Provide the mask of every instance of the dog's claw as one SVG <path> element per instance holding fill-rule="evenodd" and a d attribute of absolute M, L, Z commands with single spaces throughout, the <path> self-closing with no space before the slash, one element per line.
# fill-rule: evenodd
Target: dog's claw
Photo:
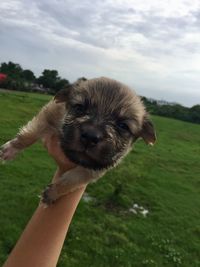
<path fill-rule="evenodd" d="M 0 159 L 1 161 L 5 161 L 13 159 L 19 151 L 19 150 L 12 145 L 11 141 L 8 142 L 4 144 L 4 145 L 0 147 Z"/>
<path fill-rule="evenodd" d="M 41 198 L 42 203 L 48 206 L 54 204 L 57 198 L 57 196 L 54 184 L 49 184 L 51 185 L 48 185 L 46 189 L 43 192 Z"/>

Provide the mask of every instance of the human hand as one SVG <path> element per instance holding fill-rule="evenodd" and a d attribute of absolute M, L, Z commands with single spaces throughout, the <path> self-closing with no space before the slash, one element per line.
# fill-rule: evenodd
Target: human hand
<path fill-rule="evenodd" d="M 66 157 L 61 149 L 60 144 L 60 142 L 57 136 L 53 135 L 45 138 L 44 143 L 44 144 L 48 151 L 49 155 L 53 157 L 58 166 L 58 169 L 54 178 L 55 179 L 60 176 L 65 172 L 71 169 L 76 167 L 76 164 L 72 162 Z"/>

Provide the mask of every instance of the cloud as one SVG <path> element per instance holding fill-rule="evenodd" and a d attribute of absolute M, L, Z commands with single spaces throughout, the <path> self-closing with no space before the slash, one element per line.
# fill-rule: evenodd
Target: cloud
<path fill-rule="evenodd" d="M 97 0 L 93 2 L 85 0 L 81 1 L 63 0 L 58 1 L 54 0 L 33 1 L 23 0 L 2 0 L 0 7 L 0 37 L 1 61 L 12 60 L 21 63 L 24 67 L 33 69 L 38 74 L 45 68 L 56 68 L 62 76 L 72 80 L 80 76 L 95 77 L 104 75 L 120 80 L 136 88 L 139 93 L 156 98 L 168 99 L 190 105 L 197 103 L 200 98 L 199 81 L 200 63 L 200 32 L 199 28 L 200 22 L 200 2 L 196 0 L 191 1 L 185 0 L 168 1 L 150 0 L 141 1 L 131 0 Z"/>

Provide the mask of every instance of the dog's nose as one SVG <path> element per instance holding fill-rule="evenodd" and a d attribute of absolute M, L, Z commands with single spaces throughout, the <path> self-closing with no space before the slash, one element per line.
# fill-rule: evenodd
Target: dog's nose
<path fill-rule="evenodd" d="M 86 145 L 96 145 L 103 139 L 103 135 L 102 135 L 101 131 L 95 129 L 91 129 L 91 128 L 86 130 L 81 133 L 81 142 L 85 144 Z"/>

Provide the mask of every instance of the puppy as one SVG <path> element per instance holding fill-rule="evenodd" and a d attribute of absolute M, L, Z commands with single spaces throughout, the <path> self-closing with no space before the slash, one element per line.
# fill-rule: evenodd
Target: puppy
<path fill-rule="evenodd" d="M 48 135 L 57 135 L 60 141 L 61 147 L 64 153 L 72 162 L 76 163 L 77 167 L 63 174 L 58 181 L 48 186 L 42 194 L 42 202 L 48 205 L 53 203 L 63 195 L 73 191 L 92 181 L 96 180 L 100 177 L 109 169 L 118 164 L 123 157 L 128 153 L 137 139 L 141 137 L 148 144 L 154 144 L 156 140 L 156 135 L 153 126 L 148 117 L 148 115 L 142 102 L 135 92 L 125 85 L 117 81 L 103 77 L 89 80 L 80 79 L 63 90 L 60 90 L 52 100 L 46 105 L 41 110 L 28 124 L 21 128 L 16 137 L 2 146 L 0 156 L 1 160 L 10 160 L 14 158 L 17 153 L 41 139 L 45 140 Z"/>

